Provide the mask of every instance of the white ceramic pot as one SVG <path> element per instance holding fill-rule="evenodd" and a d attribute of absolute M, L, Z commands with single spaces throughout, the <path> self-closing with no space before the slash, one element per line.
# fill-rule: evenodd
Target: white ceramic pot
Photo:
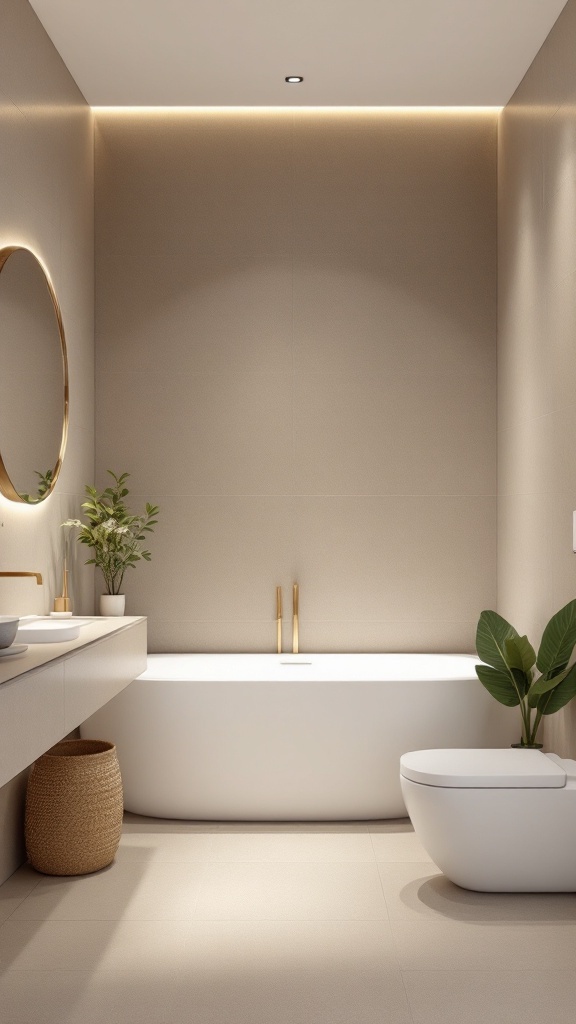
<path fill-rule="evenodd" d="M 103 616 L 123 616 L 125 609 L 125 595 L 115 595 L 105 594 L 100 596 L 100 614 Z"/>

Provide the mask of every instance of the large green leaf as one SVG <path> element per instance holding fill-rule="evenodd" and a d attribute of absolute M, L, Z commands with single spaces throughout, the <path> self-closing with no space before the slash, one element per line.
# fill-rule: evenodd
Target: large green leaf
<path fill-rule="evenodd" d="M 528 675 L 535 664 L 536 660 L 536 655 L 532 646 L 529 642 L 527 636 L 519 636 L 506 639 L 504 646 L 504 650 L 506 661 L 509 667 L 521 670 Z"/>
<path fill-rule="evenodd" d="M 538 653 L 537 664 L 538 669 L 542 674 L 553 675 L 564 669 L 568 663 L 576 642 L 576 600 L 572 600 L 555 614 L 550 620 L 544 631 Z"/>
<path fill-rule="evenodd" d="M 520 702 L 520 696 L 508 672 L 504 672 L 484 665 L 476 665 L 475 668 L 477 675 L 481 683 L 496 700 L 505 705 L 511 707 L 517 706 Z"/>
<path fill-rule="evenodd" d="M 553 714 L 565 706 L 576 694 L 576 665 L 573 665 L 562 682 L 558 685 L 550 692 L 543 695 L 538 704 L 538 709 L 545 715 Z"/>
<path fill-rule="evenodd" d="M 493 668 L 502 672 L 509 673 L 509 667 L 506 656 L 505 646 L 507 640 L 519 638 L 515 629 L 503 618 L 495 612 L 490 610 L 486 610 L 481 613 L 477 628 L 476 639 L 477 652 L 482 661 Z"/>
<path fill-rule="evenodd" d="M 528 691 L 530 686 L 530 676 L 522 670 L 513 667 L 509 670 L 512 676 L 512 680 L 515 685 L 520 697 L 524 697 Z"/>
<path fill-rule="evenodd" d="M 537 706 L 542 695 L 549 692 L 559 685 L 567 676 L 571 670 L 567 668 L 561 672 L 549 678 L 545 675 L 538 678 L 531 686 L 528 693 L 528 705 L 533 708 Z"/>

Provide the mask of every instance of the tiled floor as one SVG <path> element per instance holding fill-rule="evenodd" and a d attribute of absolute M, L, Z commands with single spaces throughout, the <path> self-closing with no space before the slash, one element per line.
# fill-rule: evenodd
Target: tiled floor
<path fill-rule="evenodd" d="M 407 821 L 342 824 L 188 824 L 127 816 L 121 847 L 115 864 L 96 875 L 67 879 L 42 876 L 24 867 L 0 888 L 0 1019 L 3 1024 L 351 1024 L 538 1024 L 574 1024 L 576 1000 L 576 895 L 497 895 L 470 893 L 449 883 L 429 860 Z"/>

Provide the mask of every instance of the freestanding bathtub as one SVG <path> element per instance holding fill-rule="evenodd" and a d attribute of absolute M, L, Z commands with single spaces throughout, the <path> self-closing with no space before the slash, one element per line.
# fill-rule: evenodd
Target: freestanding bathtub
<path fill-rule="evenodd" d="M 410 750 L 444 747 L 503 747 L 518 739 L 516 715 L 493 700 L 476 679 L 473 656 L 409 654 L 328 654 L 272 655 L 171 654 L 149 656 L 147 671 L 82 725 L 82 736 L 115 741 L 124 783 L 126 810 L 152 816 L 212 820 L 336 820 L 398 817 L 406 814 L 399 783 L 399 756 Z"/>

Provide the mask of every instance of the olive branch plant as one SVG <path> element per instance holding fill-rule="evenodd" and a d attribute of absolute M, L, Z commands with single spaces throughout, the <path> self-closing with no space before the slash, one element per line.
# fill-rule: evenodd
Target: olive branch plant
<path fill-rule="evenodd" d="M 108 595 L 120 594 L 125 573 L 129 568 L 134 568 L 140 560 L 151 561 L 151 552 L 143 547 L 147 534 L 152 533 L 158 521 L 159 506 L 146 503 L 144 515 L 135 515 L 130 512 L 125 502 L 129 492 L 125 484 L 130 474 L 116 475 L 113 471 L 107 470 L 114 483 L 99 494 L 94 486 L 86 485 L 85 490 L 88 499 L 81 504 L 87 524 L 78 519 L 69 519 L 63 523 L 62 527 L 73 527 L 78 529 L 77 541 L 93 549 L 93 556 L 84 564 L 94 564 L 102 571 Z"/>

